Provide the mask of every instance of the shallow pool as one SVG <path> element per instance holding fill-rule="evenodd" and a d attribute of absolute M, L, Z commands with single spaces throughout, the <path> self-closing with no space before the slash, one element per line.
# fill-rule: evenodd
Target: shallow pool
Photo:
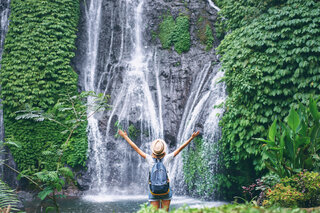
<path fill-rule="evenodd" d="M 139 210 L 141 205 L 148 202 L 146 196 L 140 196 L 142 195 L 134 196 L 105 195 L 89 195 L 79 198 L 72 198 L 60 199 L 59 203 L 61 210 L 61 212 L 66 213 L 128 213 L 135 212 Z M 176 209 L 185 205 L 199 208 L 207 206 L 208 207 L 219 206 L 225 204 L 224 202 L 214 201 L 211 202 L 203 201 L 187 197 L 173 197 L 171 204 L 170 209 Z M 49 204 L 43 203 L 41 206 L 39 201 L 34 201 L 25 203 L 26 212 L 29 213 L 45 212 L 45 206 Z"/>

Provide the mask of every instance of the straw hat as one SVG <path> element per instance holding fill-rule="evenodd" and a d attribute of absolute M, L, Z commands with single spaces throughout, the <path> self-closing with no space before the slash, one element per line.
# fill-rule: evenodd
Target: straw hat
<path fill-rule="evenodd" d="M 161 139 L 157 139 L 153 141 L 151 145 L 151 150 L 153 154 L 158 156 L 164 154 L 166 151 L 166 145 L 165 141 L 164 141 Z"/>

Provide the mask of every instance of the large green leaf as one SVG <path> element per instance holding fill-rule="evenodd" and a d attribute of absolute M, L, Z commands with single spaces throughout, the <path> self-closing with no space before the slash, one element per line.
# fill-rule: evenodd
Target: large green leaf
<path fill-rule="evenodd" d="M 274 141 L 275 141 L 276 130 L 277 126 L 277 120 L 274 120 L 272 124 L 269 129 L 268 136 L 269 136 L 269 140 Z"/>
<path fill-rule="evenodd" d="M 312 116 L 317 123 L 319 123 L 320 115 L 320 113 L 319 113 L 317 105 L 313 98 L 310 98 L 309 101 L 309 106 L 310 112 Z"/>
<path fill-rule="evenodd" d="M 5 208 L 6 208 L 10 205 L 11 206 L 11 210 L 18 211 L 20 210 L 16 207 L 19 206 L 21 202 L 18 198 L 14 190 L 10 189 L 10 187 L 0 179 L 0 209 Z"/>
<path fill-rule="evenodd" d="M 288 118 L 287 117 L 288 121 L 287 122 L 290 128 L 295 132 L 296 132 L 298 127 L 300 123 L 300 121 L 298 113 L 292 108 L 291 109 L 289 113 Z"/>
<path fill-rule="evenodd" d="M 51 187 L 47 187 L 45 188 L 44 189 L 44 190 L 38 193 L 38 197 L 42 200 L 43 200 L 54 191 L 53 190 Z"/>
<path fill-rule="evenodd" d="M 277 145 L 275 143 L 274 141 L 266 140 L 262 138 L 252 138 L 261 142 L 263 142 L 267 144 L 267 145 L 272 147 Z"/>

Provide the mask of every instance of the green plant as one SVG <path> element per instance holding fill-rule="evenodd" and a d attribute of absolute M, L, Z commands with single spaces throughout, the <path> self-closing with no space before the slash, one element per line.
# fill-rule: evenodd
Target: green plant
<path fill-rule="evenodd" d="M 267 140 L 263 139 L 257 139 L 265 143 L 263 148 L 262 157 L 268 169 L 276 173 L 281 177 L 290 176 L 304 169 L 313 170 L 317 158 L 313 157 L 318 155 L 319 150 L 320 152 L 320 114 L 316 103 L 313 98 L 309 98 L 309 107 L 305 107 L 301 104 L 299 105 L 298 112 L 292 108 L 291 109 L 285 123 L 280 123 L 279 128 L 277 125 L 277 120 L 275 120 L 269 129 Z"/>
<path fill-rule="evenodd" d="M 162 209 L 158 209 L 158 210 L 153 207 L 152 205 L 148 205 L 148 203 L 143 203 L 145 204 L 141 204 L 140 207 L 139 211 L 136 212 L 139 213 L 165 213 L 166 211 Z"/>
<path fill-rule="evenodd" d="M 9 205 L 11 208 L 11 210 L 15 211 L 19 211 L 18 205 L 22 202 L 18 199 L 17 195 L 14 190 L 13 190 L 4 182 L 0 179 L 0 211 L 6 209 Z M 0 157 L 3 153 L 4 155 L 4 150 L 3 143 L 4 142 L 0 141 Z M 0 158 L 0 167 L 2 167 L 4 163 L 4 160 Z"/>
<path fill-rule="evenodd" d="M 186 206 L 181 207 L 175 210 L 170 211 L 170 212 L 175 213 L 233 213 L 237 212 L 254 213 L 262 213 L 260 212 L 267 213 L 305 213 L 306 211 L 302 209 L 294 208 L 290 208 L 272 207 L 268 208 L 262 207 L 256 207 L 258 206 L 251 204 L 253 203 L 249 203 L 247 204 L 227 204 L 216 207 L 208 208 L 209 207 L 197 208 L 193 208 Z M 163 211 L 161 210 L 157 211 L 153 208 L 151 207 L 146 204 L 142 205 L 138 213 L 155 213 L 157 212 L 162 213 Z"/>
<path fill-rule="evenodd" d="M 214 39 L 211 27 L 209 26 L 211 25 L 206 25 L 206 29 L 205 33 L 206 37 L 207 38 L 205 43 L 206 45 L 206 49 L 208 52 L 208 50 L 212 49 L 214 41 Z"/>
<path fill-rule="evenodd" d="M 129 137 L 133 139 L 134 140 L 136 140 L 138 136 L 139 132 L 140 134 L 140 130 L 138 130 L 133 124 L 130 124 L 128 128 L 128 131 Z"/>
<path fill-rule="evenodd" d="M 66 159 L 70 159 L 70 153 L 66 152 L 78 128 L 82 126 L 91 117 L 96 113 L 102 110 L 106 110 L 111 109 L 107 102 L 108 102 L 109 97 L 102 94 L 96 94 L 93 92 L 82 92 L 81 94 L 72 96 L 66 95 L 59 100 L 50 111 L 46 112 L 38 108 L 28 108 L 24 110 L 20 110 L 16 118 L 17 120 L 26 119 L 30 119 L 39 122 L 47 121 L 55 123 L 65 129 L 61 133 L 64 137 L 65 141 L 59 146 L 53 145 L 43 152 L 44 157 L 48 158 L 48 156 L 55 161 L 55 168 L 43 169 L 40 171 L 30 169 L 19 172 L 11 168 L 19 174 L 19 178 L 25 177 L 38 187 L 40 191 L 37 196 L 42 200 L 46 199 L 47 197 L 52 200 L 57 212 L 61 212 L 56 200 L 56 193 L 61 191 L 66 182 L 72 180 L 73 174 L 71 170 L 65 165 Z M 46 164 L 45 159 L 42 163 Z M 72 157 L 77 159 L 77 156 Z"/>
<path fill-rule="evenodd" d="M 11 210 L 15 211 L 19 211 L 18 207 L 17 207 L 20 202 L 21 202 L 18 198 L 14 190 L 10 189 L 11 188 L 0 179 L 0 211 L 1 213 L 1 209 L 8 208 L 6 207 L 11 206 Z"/>
<path fill-rule="evenodd" d="M 189 18 L 188 16 L 181 14 L 174 21 L 173 17 L 171 15 L 167 15 L 163 17 L 163 21 L 159 24 L 159 35 L 158 35 L 163 48 L 166 49 L 170 49 L 173 44 L 177 53 L 181 54 L 182 52 L 186 52 L 190 49 L 190 45 Z"/>
<path fill-rule="evenodd" d="M 205 50 L 208 51 L 213 48 L 214 39 L 211 26 L 210 27 L 210 22 L 204 17 L 200 17 L 197 24 L 199 28 L 198 32 L 198 36 L 200 40 L 200 41 L 204 46 L 205 44 Z"/>
<path fill-rule="evenodd" d="M 173 40 L 172 40 L 175 27 L 175 22 L 172 16 L 168 15 L 163 17 L 163 21 L 159 24 L 159 35 L 158 35 L 163 48 L 166 49 L 172 48 L 171 47 L 173 43 Z"/>
<path fill-rule="evenodd" d="M 266 200 L 264 201 L 264 205 L 266 206 L 279 205 L 283 207 L 290 207 L 294 206 L 303 207 L 312 207 L 320 205 L 320 177 L 319 173 L 313 172 L 309 172 L 303 171 L 291 177 L 282 178 L 280 183 L 275 185 L 272 189 L 268 189 Z"/>
<path fill-rule="evenodd" d="M 216 144 L 211 144 L 200 137 L 195 137 L 193 145 L 189 146 L 188 149 L 184 150 L 182 154 L 183 160 L 183 165 L 184 179 L 188 187 L 188 191 L 191 195 L 196 196 L 200 196 L 207 199 L 212 198 L 220 198 L 218 192 L 222 190 L 225 190 L 224 186 L 230 186 L 225 177 L 221 173 L 218 169 L 217 160 L 218 152 Z"/>
<path fill-rule="evenodd" d="M 173 40 L 174 45 L 176 52 L 180 54 L 183 52 L 187 52 L 190 48 L 191 43 L 190 40 L 190 34 L 189 29 L 190 25 L 189 21 L 189 17 L 185 15 L 180 14 L 176 19 L 176 23 L 174 31 Z"/>
<path fill-rule="evenodd" d="M 275 185 L 273 190 L 269 189 L 267 193 L 267 200 L 264 201 L 263 205 L 269 207 L 276 204 L 281 206 L 284 207 L 297 207 L 299 202 L 304 199 L 303 198 L 303 193 L 299 192 L 294 188 L 289 185 L 285 186 L 281 183 Z"/>
<path fill-rule="evenodd" d="M 220 1 L 216 1 L 221 8 L 221 11 L 219 12 L 220 16 L 224 17 L 223 21 L 226 27 L 226 31 L 234 30 L 241 27 L 245 26 L 253 22 L 257 18 L 261 15 L 267 12 L 269 8 L 278 6 L 286 2 L 285 0 L 268 0 L 264 1 L 246 0 L 232 0 L 224 1 L 218 0 Z"/>
<path fill-rule="evenodd" d="M 260 10 L 259 15 L 251 17 L 249 22 L 242 24 L 233 23 L 235 27 L 223 40 L 218 48 L 222 63 L 222 68 L 225 72 L 225 80 L 228 92 L 228 96 L 225 106 L 226 110 L 220 123 L 222 130 L 222 136 L 220 141 L 221 151 L 221 156 L 230 180 L 234 186 L 246 185 L 264 173 L 265 165 L 260 154 L 262 148 L 261 143 L 254 139 L 258 137 L 266 138 L 268 128 L 276 118 L 281 121 L 287 116 L 291 107 L 296 108 L 299 103 L 306 104 L 311 94 L 318 99 L 320 92 L 319 81 L 320 77 L 319 73 L 320 53 L 318 38 L 320 34 L 320 29 L 316 26 L 320 24 L 320 2 L 311 0 L 288 0 L 279 4 L 275 1 L 265 2 L 271 6 Z M 235 9 L 234 16 L 238 13 L 246 14 L 245 1 L 231 1 L 236 5 L 229 4 Z M 262 1 L 254 1 L 264 7 Z M 247 177 L 242 179 L 236 176 Z M 238 3 L 243 5 L 237 7 Z"/>
<path fill-rule="evenodd" d="M 69 94 L 72 96 L 78 93 L 77 89 L 78 77 L 77 73 L 71 68 L 71 60 L 75 54 L 75 42 L 80 12 L 79 0 L 58 0 L 54 1 L 44 0 L 39 1 L 33 0 L 16 0 L 10 2 L 10 24 L 8 33 L 6 35 L 0 75 L 1 93 L 1 98 L 3 101 L 5 133 L 7 140 L 16 141 L 20 142 L 21 148 L 13 147 L 9 147 L 19 170 L 50 169 L 55 167 L 56 158 L 47 158 L 41 154 L 44 149 L 50 151 L 51 147 L 61 145 L 65 138 L 60 134 L 63 128 L 57 124 L 47 121 L 39 123 L 32 120 L 15 120 L 16 115 L 15 112 L 26 108 L 27 105 L 33 108 L 40 108 L 46 111 L 50 111 L 58 100 L 61 94 Z M 71 150 L 86 149 L 86 128 L 84 125 L 73 137 L 74 142 L 70 143 L 75 146 L 69 146 L 71 155 Z M 74 166 L 83 166 L 86 158 L 85 151 L 75 154 L 77 157 L 67 160 Z"/>

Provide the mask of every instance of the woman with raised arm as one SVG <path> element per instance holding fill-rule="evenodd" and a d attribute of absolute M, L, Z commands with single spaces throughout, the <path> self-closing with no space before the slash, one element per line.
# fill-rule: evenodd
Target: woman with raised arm
<path fill-rule="evenodd" d="M 146 160 L 149 166 L 149 183 L 150 187 L 149 194 L 149 203 L 157 209 L 162 208 L 169 212 L 169 208 L 172 196 L 172 191 L 169 185 L 169 180 L 166 174 L 168 189 L 165 193 L 158 194 L 154 193 L 153 189 L 151 185 L 153 172 L 160 172 L 157 176 L 158 180 L 159 175 L 161 176 L 161 165 L 157 164 L 162 164 L 166 169 L 169 164 L 174 158 L 176 156 L 197 136 L 199 135 L 199 131 L 193 133 L 190 138 L 186 141 L 179 147 L 173 152 L 169 154 L 166 153 L 167 149 L 166 143 L 162 139 L 158 139 L 154 140 L 151 144 L 151 155 L 147 154 L 140 149 L 128 136 L 126 132 L 119 129 L 118 134 L 123 137 L 136 152 L 142 157 Z M 167 169 L 165 171 L 169 171 Z"/>

